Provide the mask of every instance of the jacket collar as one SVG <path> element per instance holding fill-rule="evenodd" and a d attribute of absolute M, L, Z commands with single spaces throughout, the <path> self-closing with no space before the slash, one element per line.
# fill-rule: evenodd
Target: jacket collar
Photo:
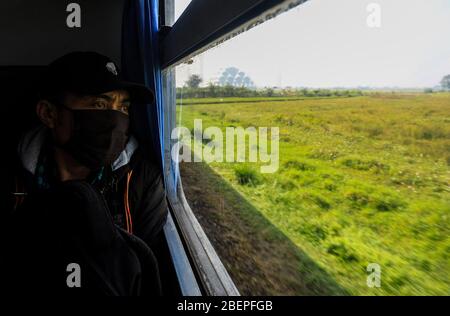
<path fill-rule="evenodd" d="M 45 126 L 41 125 L 27 132 L 19 143 L 18 150 L 18 154 L 23 167 L 32 174 L 35 175 L 36 168 L 41 150 L 48 133 L 48 130 Z M 138 147 L 138 141 L 132 136 L 131 136 L 124 150 L 120 154 L 118 158 L 111 165 L 113 171 L 114 171 L 129 163 L 133 154 Z"/>

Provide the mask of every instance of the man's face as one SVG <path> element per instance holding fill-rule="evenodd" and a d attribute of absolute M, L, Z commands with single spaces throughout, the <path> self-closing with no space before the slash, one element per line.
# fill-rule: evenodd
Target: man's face
<path fill-rule="evenodd" d="M 85 110 L 89 109 L 96 110 L 116 110 L 128 114 L 129 106 L 130 106 L 129 93 L 124 90 L 115 90 L 98 95 L 94 96 L 88 96 L 80 97 L 73 95 L 68 95 L 65 100 L 65 104 L 67 107 L 75 110 L 80 109 Z"/>
<path fill-rule="evenodd" d="M 81 97 L 73 95 L 67 95 L 64 101 L 64 105 L 69 108 L 75 110 L 116 110 L 128 115 L 130 104 L 130 97 L 128 92 L 124 90 L 116 90 L 94 96 L 85 96 Z M 62 144 L 68 141 L 71 135 L 72 117 L 72 112 L 62 107 L 57 107 L 56 114 L 54 119 L 53 126 L 49 126 L 52 130 L 56 142 Z"/>

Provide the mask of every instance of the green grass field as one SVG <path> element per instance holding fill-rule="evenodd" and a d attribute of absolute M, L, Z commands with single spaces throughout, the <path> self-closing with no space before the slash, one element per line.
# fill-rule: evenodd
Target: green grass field
<path fill-rule="evenodd" d="M 190 104 L 182 107 L 182 125 L 192 129 L 194 119 L 203 119 L 203 127 L 217 126 L 223 129 L 227 126 L 280 126 L 280 168 L 275 174 L 260 174 L 258 164 L 226 163 L 211 163 L 210 167 L 229 185 L 243 196 L 264 218 L 281 232 L 350 295 L 450 295 L 450 231 L 449 227 L 450 203 L 450 93 L 417 94 L 381 93 L 348 98 L 289 100 L 259 100 L 245 103 L 245 99 L 215 102 L 209 99 L 207 104 Z M 369 263 L 378 263 L 382 268 L 381 288 L 369 288 L 366 284 L 366 268 Z M 242 208 L 242 218 L 251 223 L 255 215 Z M 293 265 L 301 269 L 301 261 Z"/>

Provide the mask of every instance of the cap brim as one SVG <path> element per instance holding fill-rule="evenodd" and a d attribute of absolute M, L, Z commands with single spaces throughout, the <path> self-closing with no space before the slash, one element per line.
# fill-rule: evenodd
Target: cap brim
<path fill-rule="evenodd" d="M 100 86 L 89 85 L 84 89 L 69 89 L 70 91 L 81 94 L 93 95 L 98 94 L 104 93 L 116 90 L 126 90 L 130 95 L 130 99 L 132 103 L 137 104 L 150 104 L 154 103 L 155 99 L 153 91 L 143 85 L 137 83 L 117 80 L 119 81 L 108 82 Z"/>
<path fill-rule="evenodd" d="M 155 97 L 153 91 L 148 88 L 144 85 L 139 84 L 131 82 L 121 81 L 115 84 L 115 90 L 125 90 L 129 92 L 130 96 L 131 102 L 138 104 L 151 104 L 155 102 Z"/>

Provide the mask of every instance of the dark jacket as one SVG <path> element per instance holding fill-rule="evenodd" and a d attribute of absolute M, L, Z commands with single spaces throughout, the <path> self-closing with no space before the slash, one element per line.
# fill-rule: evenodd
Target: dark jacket
<path fill-rule="evenodd" d="M 127 145 L 127 149 L 115 163 L 115 169 L 107 168 L 101 172 L 101 177 L 96 174 L 85 181 L 51 182 L 43 187 L 39 172 L 43 167 L 41 159 L 46 149 L 45 132 L 37 130 L 29 133 L 22 141 L 18 151 L 19 157 L 15 156 L 5 171 L 2 192 L 2 208 L 6 215 L 2 224 L 2 266 L 0 272 L 17 291 L 41 291 L 44 283 L 46 293 L 62 292 L 89 294 L 124 295 L 160 294 L 160 288 L 157 264 L 151 249 L 161 233 L 167 217 L 167 207 L 161 172 L 144 154 L 139 147 Z M 84 287 L 77 293 L 67 288 L 66 281 L 68 262 L 78 262 L 83 263 Z M 39 267 L 37 272 L 31 267 Z M 29 279 L 36 281 L 30 285 Z M 46 164 L 52 164 L 51 158 Z"/>

